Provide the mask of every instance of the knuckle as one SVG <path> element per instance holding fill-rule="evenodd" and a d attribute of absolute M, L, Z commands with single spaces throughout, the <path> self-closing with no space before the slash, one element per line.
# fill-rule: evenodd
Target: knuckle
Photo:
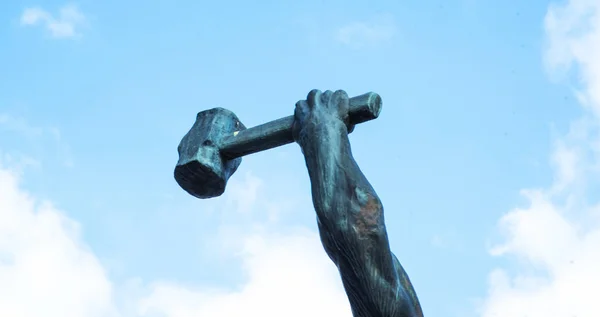
<path fill-rule="evenodd" d="M 343 98 L 348 98 L 348 97 L 347 93 L 343 90 L 336 90 L 334 94 L 336 97 Z"/>
<path fill-rule="evenodd" d="M 307 97 L 307 101 L 311 106 L 317 103 L 320 96 L 322 94 L 320 90 L 316 89 L 314 89 L 310 91 Z"/>

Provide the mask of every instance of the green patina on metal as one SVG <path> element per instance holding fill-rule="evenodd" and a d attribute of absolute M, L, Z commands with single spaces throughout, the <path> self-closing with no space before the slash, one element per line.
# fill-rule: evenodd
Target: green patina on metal
<path fill-rule="evenodd" d="M 296 105 L 294 115 L 248 129 L 240 121 L 232 112 L 222 108 L 216 108 L 198 113 L 196 121 L 179 145 L 179 160 L 175 169 L 175 179 L 182 188 L 195 197 L 208 198 L 219 196 L 224 192 L 227 181 L 240 165 L 242 156 L 284 145 L 295 141 L 302 150 L 311 182 L 313 203 L 316 212 L 321 239 L 324 249 L 338 268 L 355 317 L 414 317 L 423 316 L 420 304 L 411 282 L 395 255 L 390 250 L 384 218 L 383 206 L 379 198 L 353 157 L 348 136 L 354 129 L 354 125 L 378 118 L 382 104 L 381 99 L 376 93 L 369 93 L 350 99 L 344 91 L 326 91 L 312 90 L 305 100 L 300 100 Z"/>

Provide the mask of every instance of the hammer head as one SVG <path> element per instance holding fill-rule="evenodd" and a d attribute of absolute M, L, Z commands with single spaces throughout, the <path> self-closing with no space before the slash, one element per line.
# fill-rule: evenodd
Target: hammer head
<path fill-rule="evenodd" d="M 187 134 L 183 137 L 178 148 L 179 160 L 174 171 L 174 175 L 177 182 L 186 192 L 198 198 L 204 199 L 219 196 L 224 192 L 228 179 L 237 169 L 241 162 L 241 158 L 230 160 L 225 160 L 220 153 L 220 141 L 225 137 L 246 129 L 233 112 L 222 108 L 215 108 L 198 113 L 195 123 Z"/>

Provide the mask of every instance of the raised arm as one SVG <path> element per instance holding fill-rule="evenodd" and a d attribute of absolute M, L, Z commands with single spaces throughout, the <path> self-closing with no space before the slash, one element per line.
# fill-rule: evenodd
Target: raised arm
<path fill-rule="evenodd" d="M 304 155 L 311 183 L 313 202 L 317 217 L 321 239 L 326 252 L 338 268 L 355 317 L 373 317 L 377 316 L 394 317 L 422 316 L 421 307 L 409 279 L 399 262 L 390 250 L 385 224 L 382 204 L 376 193 L 360 169 L 352 156 L 348 133 L 354 128 L 348 124 L 348 95 L 342 91 L 337 92 L 312 90 L 306 100 L 299 101 L 295 107 L 294 138 L 301 148 Z"/>

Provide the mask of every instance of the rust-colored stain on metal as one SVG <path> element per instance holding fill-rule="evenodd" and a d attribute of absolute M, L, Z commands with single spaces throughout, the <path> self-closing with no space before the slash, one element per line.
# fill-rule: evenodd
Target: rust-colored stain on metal
<path fill-rule="evenodd" d="M 382 211 L 382 207 L 377 198 L 371 197 L 370 196 L 367 202 L 364 206 L 362 206 L 359 212 L 356 216 L 356 227 L 358 231 L 361 235 L 367 235 L 373 233 L 379 229 L 380 229 L 380 224 Z"/>

